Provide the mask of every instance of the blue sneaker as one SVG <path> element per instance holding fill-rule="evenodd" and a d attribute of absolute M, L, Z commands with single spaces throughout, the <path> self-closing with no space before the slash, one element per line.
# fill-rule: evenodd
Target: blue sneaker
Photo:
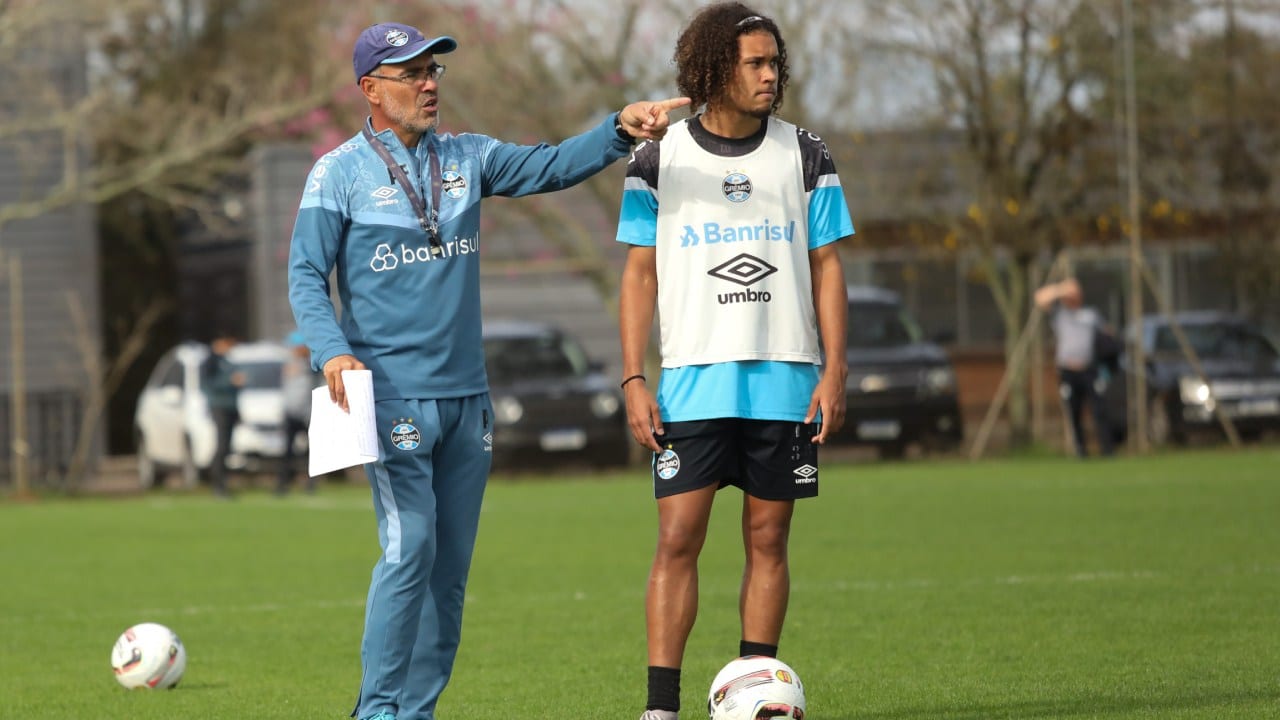
<path fill-rule="evenodd" d="M 363 720 L 396 720 L 395 715 L 386 711 L 382 711 L 362 719 Z"/>

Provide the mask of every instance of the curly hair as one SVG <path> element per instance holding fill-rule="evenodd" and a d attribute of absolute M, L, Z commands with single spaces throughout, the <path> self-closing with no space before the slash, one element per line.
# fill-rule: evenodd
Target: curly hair
<path fill-rule="evenodd" d="M 691 98 L 694 108 L 707 104 L 714 104 L 722 100 L 735 79 L 739 55 L 738 36 L 765 29 L 774 36 L 779 51 L 777 87 L 771 111 L 776 112 L 782 105 L 789 74 L 786 48 L 779 29 L 772 19 L 758 13 L 739 2 L 721 2 L 707 6 L 694 15 L 677 41 L 673 58 L 677 66 L 677 83 L 680 93 Z"/>

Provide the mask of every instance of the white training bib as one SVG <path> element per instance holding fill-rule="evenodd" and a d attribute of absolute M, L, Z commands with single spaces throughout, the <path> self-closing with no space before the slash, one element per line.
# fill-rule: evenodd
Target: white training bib
<path fill-rule="evenodd" d="M 748 360 L 771 360 L 819 364 L 820 360 L 809 264 L 808 202 L 795 126 L 772 117 L 760 148 L 742 157 L 722 157 L 705 151 L 690 134 L 686 120 L 672 126 L 661 144 L 657 190 L 658 209 L 656 250 L 662 366 L 666 368 Z"/>

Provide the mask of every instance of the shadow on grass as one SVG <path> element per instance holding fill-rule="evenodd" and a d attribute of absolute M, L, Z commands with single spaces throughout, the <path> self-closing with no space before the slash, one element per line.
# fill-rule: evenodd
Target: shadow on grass
<path fill-rule="evenodd" d="M 963 707 L 932 705 L 882 712 L 861 713 L 854 711 L 823 712 L 822 716 L 827 720 L 1007 720 L 1033 718 L 1055 718 L 1123 716 L 1131 713 L 1187 710 L 1280 701 L 1280 687 L 1238 692 L 1210 692 L 1176 697 L 1154 698 L 1103 697 L 1055 700 L 1032 700 L 985 704 L 967 704 Z"/>
<path fill-rule="evenodd" d="M 160 693 L 172 691 L 173 692 L 199 692 L 215 690 L 226 690 L 230 685 L 230 683 L 224 682 L 180 682 L 179 684 L 166 690 L 158 691 Z"/>

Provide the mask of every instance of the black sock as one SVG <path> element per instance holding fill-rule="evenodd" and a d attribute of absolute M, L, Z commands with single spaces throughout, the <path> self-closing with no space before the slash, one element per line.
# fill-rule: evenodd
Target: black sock
<path fill-rule="evenodd" d="M 776 658 L 777 654 L 778 646 L 742 640 L 740 640 L 739 655 L 744 656 L 752 655 Z"/>
<path fill-rule="evenodd" d="M 648 699 L 647 710 L 662 710 L 677 712 L 680 708 L 680 669 L 654 666 L 648 666 Z"/>

